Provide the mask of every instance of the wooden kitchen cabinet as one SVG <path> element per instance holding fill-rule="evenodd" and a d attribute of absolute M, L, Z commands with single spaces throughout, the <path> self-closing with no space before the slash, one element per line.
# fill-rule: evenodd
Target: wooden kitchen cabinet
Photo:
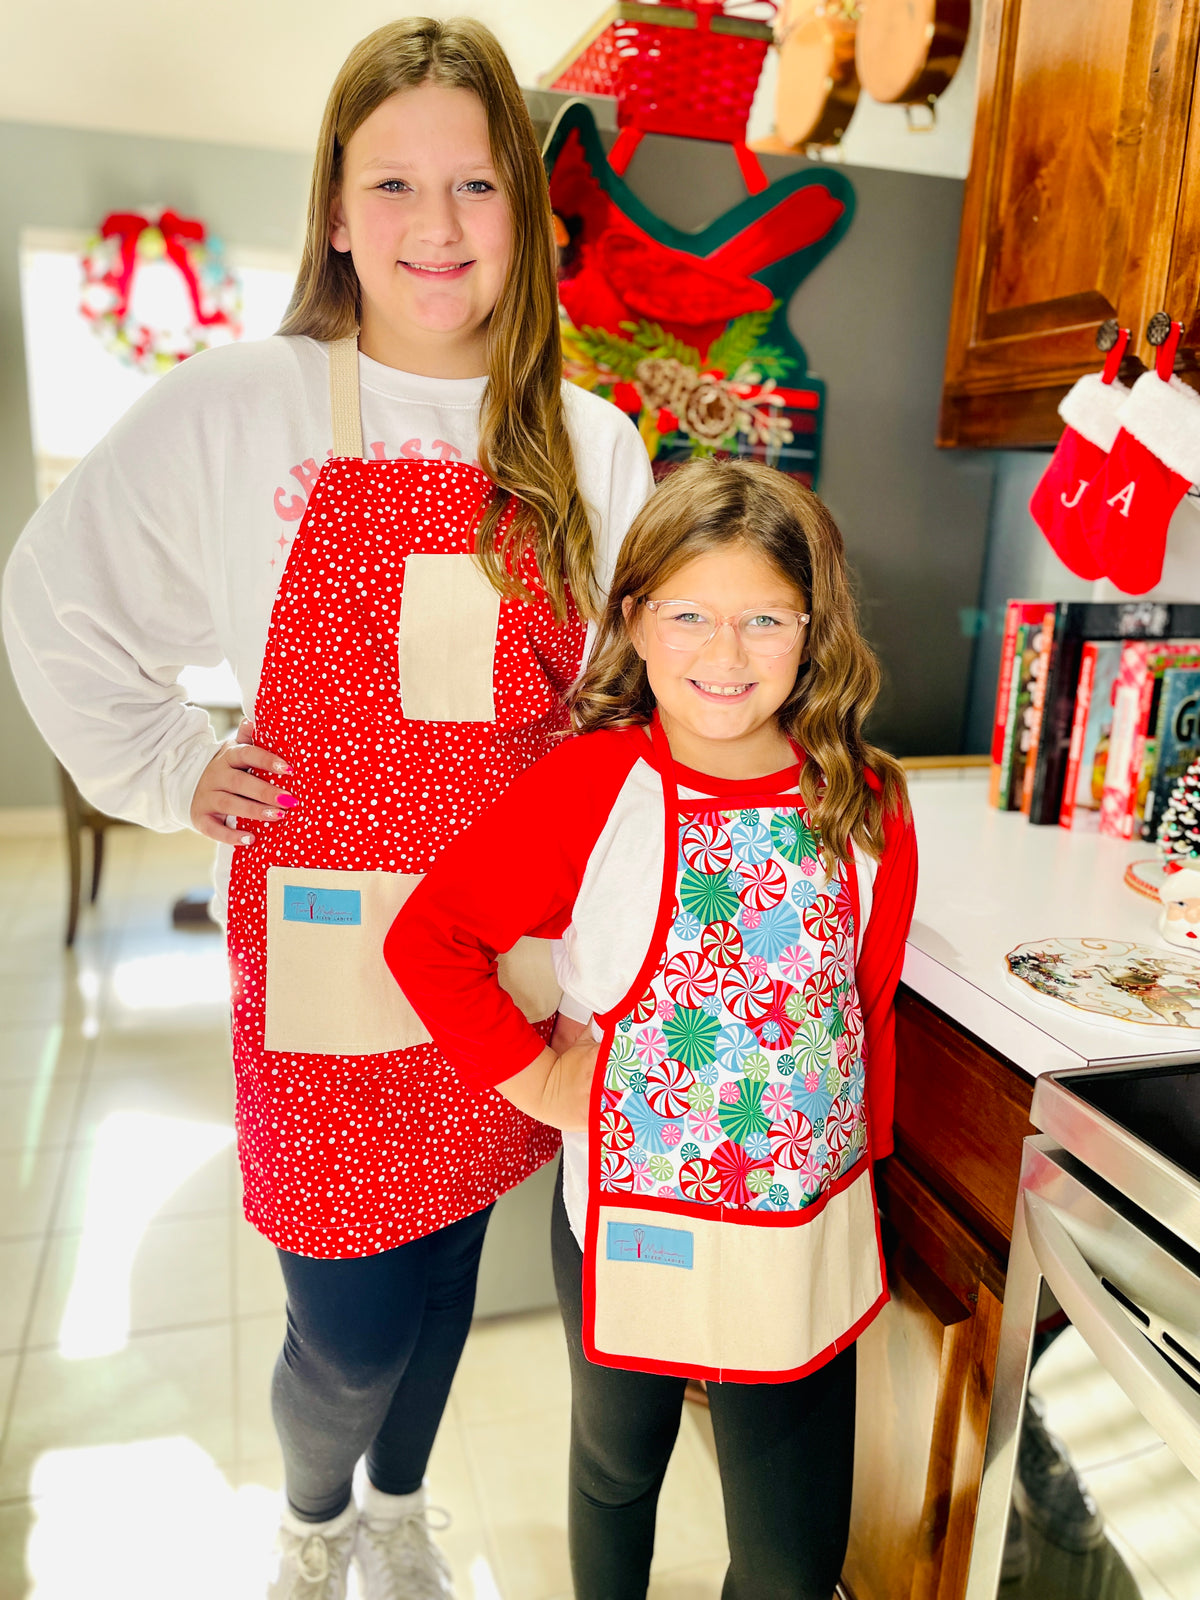
<path fill-rule="evenodd" d="M 978 99 L 972 161 L 966 187 L 939 433 L 942 445 L 1007 446 L 1054 444 L 1061 430 L 1056 406 L 1072 382 L 1100 365 L 1094 337 L 1101 323 L 1114 317 L 1132 330 L 1128 376 L 1153 359 L 1144 337 L 1149 316 L 1162 308 L 1187 324 L 1179 371 L 1196 374 L 1200 347 L 1200 105 L 1193 105 L 1200 26 L 1200 0 L 975 0 L 982 7 Z"/>
<path fill-rule="evenodd" d="M 854 1508 L 843 1587 L 850 1600 L 959 1600 L 964 1592 L 988 1420 L 1005 1276 L 1023 1138 L 1033 1130 L 1028 1121 L 1033 1081 L 903 987 L 897 999 L 896 1153 L 876 1169 L 892 1300 L 860 1340 Z"/>

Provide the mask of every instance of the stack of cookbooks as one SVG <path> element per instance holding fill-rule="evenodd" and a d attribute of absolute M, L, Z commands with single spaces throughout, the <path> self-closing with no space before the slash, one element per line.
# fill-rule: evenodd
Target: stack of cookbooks
<path fill-rule="evenodd" d="M 990 800 L 996 808 L 1024 812 L 1033 823 L 1089 828 L 1117 838 L 1152 837 L 1173 781 L 1200 755 L 1200 605 L 1139 601 L 1104 603 L 1013 600 L 1007 606 L 993 731 Z"/>

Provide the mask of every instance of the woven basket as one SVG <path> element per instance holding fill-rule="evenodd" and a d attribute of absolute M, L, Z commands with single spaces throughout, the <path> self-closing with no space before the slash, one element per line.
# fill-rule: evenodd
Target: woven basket
<path fill-rule="evenodd" d="M 719 6 L 696 0 L 694 5 L 618 4 L 610 9 L 567 61 L 546 76 L 555 91 L 616 96 L 618 127 L 736 144 L 744 141 L 748 117 L 773 33 L 768 24 L 725 15 Z"/>

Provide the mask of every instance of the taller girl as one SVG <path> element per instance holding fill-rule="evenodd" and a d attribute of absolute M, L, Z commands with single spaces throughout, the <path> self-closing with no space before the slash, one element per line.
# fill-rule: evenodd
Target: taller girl
<path fill-rule="evenodd" d="M 422 1478 L 471 1317 L 478 1260 L 491 1203 L 551 1157 L 559 1137 L 494 1093 L 469 1091 L 434 1046 L 382 963 L 383 933 L 437 852 L 549 747 L 567 723 L 562 706 L 626 528 L 651 486 L 638 435 L 617 409 L 561 381 L 551 212 L 534 132 L 507 59 L 482 25 L 411 18 L 374 32 L 352 52 L 332 89 L 320 135 L 301 273 L 280 337 L 189 360 L 132 410 L 32 520 L 8 572 L 7 625 L 15 672 L 39 726 L 86 794 L 107 810 L 164 830 L 188 824 L 235 848 L 228 903 L 239 1146 L 248 1219 L 278 1247 L 288 1294 L 288 1329 L 272 1392 L 288 1483 L 274 1600 L 338 1600 L 355 1551 L 368 1597 L 448 1595 L 449 1575 L 425 1528 Z M 218 747 L 208 722 L 174 687 L 180 665 L 232 661 L 255 722 L 236 744 Z M 505 962 L 507 985 L 532 1021 L 549 1026 L 559 1000 L 542 940 L 524 940 Z M 368 1487 L 361 1515 L 352 1502 L 351 1475 L 365 1453 Z"/>

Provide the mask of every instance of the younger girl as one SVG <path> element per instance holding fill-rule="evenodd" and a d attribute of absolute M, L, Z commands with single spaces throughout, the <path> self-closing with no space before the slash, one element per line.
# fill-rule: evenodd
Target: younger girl
<path fill-rule="evenodd" d="M 49 743 L 97 805 L 159 829 L 191 825 L 226 848 L 239 1147 L 248 1219 L 277 1247 L 287 1290 L 287 1332 L 272 1391 L 288 1489 L 272 1600 L 343 1600 L 353 1549 L 367 1600 L 448 1595 L 449 1572 L 427 1535 L 422 1478 L 472 1316 L 477 1266 L 492 1203 L 553 1156 L 559 1137 L 497 1095 L 466 1087 L 407 1006 L 382 963 L 382 938 L 404 896 L 444 845 L 552 744 L 567 722 L 562 696 L 581 668 L 587 619 L 607 585 L 622 535 L 650 488 L 649 461 L 633 426 L 611 405 L 561 380 L 551 207 L 534 131 L 510 66 L 494 36 L 478 23 L 410 17 L 379 30 L 354 48 L 333 86 L 319 137 L 302 268 L 280 337 L 201 355 L 166 376 L 69 478 L 26 529 L 8 573 L 6 631 L 18 684 Z M 252 736 L 224 747 L 175 685 L 181 665 L 232 662 L 255 722 Z M 548 948 L 529 941 L 505 963 L 504 979 L 546 1038 L 558 999 Z M 352 1474 L 366 1456 L 363 1515 L 352 1501 Z"/>
<path fill-rule="evenodd" d="M 624 543 L 592 662 L 572 697 L 576 737 L 540 761 L 446 851 L 394 923 L 385 948 L 392 971 L 441 1047 L 469 1083 L 493 1085 L 530 1114 L 568 1130 L 552 1240 L 573 1376 L 569 1535 L 577 1600 L 638 1600 L 646 1594 L 659 1490 L 679 1425 L 686 1378 L 707 1378 L 732 1551 L 725 1600 L 830 1600 L 845 1554 L 851 1493 L 856 1339 L 887 1299 L 870 1168 L 891 1146 L 894 1062 L 892 1006 L 915 895 L 915 848 L 900 768 L 861 736 L 880 672 L 858 629 L 838 531 L 816 496 L 761 464 L 701 462 L 677 471 L 642 510 Z M 562 1012 L 549 1049 L 495 983 L 495 955 L 525 933 L 561 937 Z M 589 1018 L 598 1043 L 571 1040 Z"/>

